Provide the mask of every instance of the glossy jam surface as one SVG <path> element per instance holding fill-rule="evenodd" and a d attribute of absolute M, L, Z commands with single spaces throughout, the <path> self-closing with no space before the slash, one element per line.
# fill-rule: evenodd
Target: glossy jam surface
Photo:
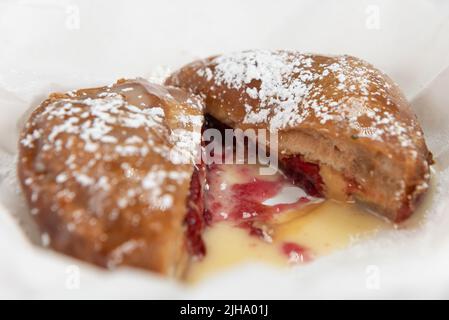
<path fill-rule="evenodd" d="M 185 218 L 187 246 L 190 254 L 199 257 L 203 257 L 206 253 L 206 248 L 202 236 L 205 225 L 203 214 L 204 210 L 204 188 L 203 183 L 205 176 L 204 166 L 202 165 L 194 169 L 190 185 L 190 192 L 187 205 L 187 213 Z"/>
<path fill-rule="evenodd" d="M 300 208 L 313 200 L 300 190 L 300 195 L 291 203 L 281 203 L 267 204 L 265 202 L 279 194 L 287 187 L 293 187 L 286 178 L 279 174 L 267 176 L 260 175 L 258 171 L 259 167 L 255 165 L 211 165 L 207 171 L 205 198 L 206 214 L 208 225 L 212 226 L 217 223 L 222 222 L 228 222 L 233 226 L 247 230 L 248 234 L 259 238 L 266 241 L 270 238 L 269 222 L 272 221 L 274 216 L 292 208 Z"/>
<path fill-rule="evenodd" d="M 316 197 L 324 197 L 323 182 L 320 172 L 320 168 L 318 164 L 307 162 L 299 155 L 285 157 L 280 159 L 281 166 L 283 171 L 292 181 L 296 185 L 302 188 L 309 194 Z"/>

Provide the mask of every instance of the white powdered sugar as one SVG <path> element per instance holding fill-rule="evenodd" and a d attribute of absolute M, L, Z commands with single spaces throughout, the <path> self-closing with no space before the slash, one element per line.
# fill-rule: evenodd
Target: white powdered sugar
<path fill-rule="evenodd" d="M 170 193 L 166 193 L 162 190 L 161 186 L 166 186 L 175 185 L 180 183 L 190 178 L 190 174 L 186 172 L 174 171 L 166 171 L 162 168 L 158 166 L 153 166 L 147 174 L 142 181 L 142 188 L 148 191 L 149 198 L 149 202 L 151 205 L 163 210 L 172 206 L 173 202 L 173 195 Z"/>
<path fill-rule="evenodd" d="M 118 246 L 111 252 L 110 251 L 108 262 L 108 268 L 113 268 L 122 263 L 126 256 L 131 254 L 137 250 L 142 249 L 145 245 L 145 244 L 143 240 L 138 240 L 132 239 L 123 243 Z"/>
<path fill-rule="evenodd" d="M 276 130 L 288 124 L 293 125 L 303 120 L 303 116 L 298 107 L 304 96 L 308 93 L 309 89 L 307 85 L 302 78 L 311 76 L 307 73 L 303 73 L 298 79 L 290 79 L 290 75 L 297 71 L 302 64 L 308 64 L 310 58 L 302 57 L 292 61 L 287 53 L 279 54 L 275 54 L 270 51 L 259 50 L 236 53 L 217 57 L 214 61 L 217 65 L 215 69 L 215 82 L 218 84 L 225 84 L 230 87 L 235 89 L 239 89 L 256 81 L 261 83 L 259 88 L 253 87 L 246 88 L 246 93 L 253 99 L 258 99 L 260 102 L 259 110 L 255 111 L 248 110 L 244 120 L 247 123 L 258 123 L 265 119 L 270 112 L 269 107 L 276 106 L 276 112 L 272 117 L 270 121 L 270 129 Z"/>
<path fill-rule="evenodd" d="M 55 166 L 56 174 L 45 176 L 58 186 L 56 197 L 73 198 L 71 190 L 74 183 L 90 193 L 90 206 L 96 210 L 98 215 L 103 214 L 102 201 L 108 197 L 115 200 L 117 209 L 124 210 L 136 203 L 136 198 L 144 202 L 147 208 L 165 211 L 173 206 L 175 193 L 180 191 L 178 187 L 190 179 L 194 161 L 200 146 L 203 116 L 199 111 L 198 100 L 190 109 L 176 100 L 161 87 L 151 87 L 141 86 L 136 82 L 130 82 L 120 86 L 110 86 L 102 89 L 97 93 L 86 95 L 81 91 L 52 100 L 25 125 L 29 133 L 22 138 L 21 143 L 25 150 L 36 149 L 38 159 L 44 153 L 49 153 L 45 158 L 61 158 L 64 164 L 60 169 L 57 161 L 52 164 L 34 160 L 35 170 L 45 172 L 48 166 Z M 165 100 L 157 106 L 149 105 L 137 106 L 130 103 L 130 98 L 121 93 L 126 92 L 135 97 L 143 98 L 143 94 L 154 94 L 176 104 L 168 120 L 164 109 L 169 104 Z M 37 182 L 33 196 L 37 199 L 40 193 Z M 118 187 L 122 182 L 128 185 L 125 189 Z M 118 216 L 116 212 L 107 213 L 113 217 Z M 54 209 L 59 211 L 58 204 L 54 204 Z M 148 95 L 145 99 L 153 99 Z"/>
<path fill-rule="evenodd" d="M 362 60 L 347 56 L 329 57 L 285 51 L 252 50 L 218 56 L 211 61 L 211 65 L 205 64 L 196 73 L 209 81 L 211 73 L 217 85 L 241 91 L 240 96 L 245 110 L 243 122 L 249 124 L 266 123 L 271 131 L 295 127 L 308 121 L 317 119 L 319 124 L 324 126 L 329 121 L 334 122 L 341 131 L 348 135 L 382 141 L 387 136 L 396 137 L 402 147 L 413 147 L 411 136 L 417 131 L 414 119 L 409 119 L 405 122 L 399 121 L 390 111 L 388 106 L 392 106 L 398 101 L 392 101 L 390 93 L 392 86 L 383 74 Z"/>

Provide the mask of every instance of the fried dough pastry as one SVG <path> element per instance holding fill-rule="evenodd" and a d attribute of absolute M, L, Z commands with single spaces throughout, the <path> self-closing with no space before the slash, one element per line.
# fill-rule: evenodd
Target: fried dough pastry
<path fill-rule="evenodd" d="M 199 99 L 179 89 L 151 84 L 142 79 L 118 81 L 115 85 L 98 88 L 84 89 L 64 94 L 53 94 L 32 113 L 21 135 L 18 169 L 20 180 L 31 211 L 43 232 L 49 235 L 51 247 L 72 256 L 106 267 L 126 265 L 149 269 L 166 275 L 179 276 L 183 274 L 190 258 L 194 253 L 191 249 L 202 245 L 194 243 L 196 216 L 201 210 L 199 187 L 192 191 L 190 186 L 200 184 L 201 168 L 195 165 L 196 156 L 201 140 L 201 129 L 203 122 L 203 104 Z"/>
<path fill-rule="evenodd" d="M 287 51 L 275 51 L 255 50 L 216 56 L 190 63 L 174 73 L 166 80 L 166 84 L 177 86 L 205 98 L 206 113 L 229 128 L 252 129 L 266 129 L 279 135 L 278 147 L 280 164 L 286 174 L 311 195 L 332 198 L 357 201 L 395 222 L 400 222 L 412 214 L 419 200 L 428 188 L 429 166 L 432 162 L 432 156 L 427 148 L 421 127 L 400 89 L 389 77 L 366 62 L 352 56 L 328 56 Z"/>

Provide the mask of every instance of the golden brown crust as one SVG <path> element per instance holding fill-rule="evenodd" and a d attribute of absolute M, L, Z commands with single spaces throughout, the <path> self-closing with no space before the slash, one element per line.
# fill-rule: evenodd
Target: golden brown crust
<path fill-rule="evenodd" d="M 203 108 L 200 100 L 176 88 L 158 86 L 137 78 L 137 80 L 120 80 L 116 84 L 106 87 L 79 90 L 65 94 L 53 94 L 32 113 L 21 135 L 18 170 L 22 187 L 31 210 L 40 226 L 50 236 L 50 245 L 58 251 L 107 267 L 125 264 L 172 275 L 181 273 L 186 260 L 184 220 L 190 181 L 194 169 L 193 162 L 200 145 Z"/>
<path fill-rule="evenodd" d="M 349 56 L 327 56 L 286 51 L 248 51 L 213 57 L 191 63 L 173 74 L 167 79 L 166 84 L 177 86 L 203 96 L 206 103 L 206 112 L 232 128 L 264 128 L 278 132 L 280 158 L 301 153 L 308 161 L 322 163 L 332 167 L 357 186 L 350 192 L 354 198 L 366 203 L 391 219 L 397 221 L 403 220 L 411 214 L 420 196 L 426 191 L 432 157 L 426 146 L 421 128 L 409 105 L 398 87 L 389 77 L 362 60 Z"/>

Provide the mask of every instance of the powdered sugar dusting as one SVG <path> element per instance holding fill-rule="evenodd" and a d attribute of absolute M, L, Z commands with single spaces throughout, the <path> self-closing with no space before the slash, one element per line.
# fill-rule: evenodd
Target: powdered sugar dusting
<path fill-rule="evenodd" d="M 74 188 L 82 188 L 88 191 L 92 198 L 89 202 L 89 207 L 99 215 L 108 214 L 112 220 L 116 219 L 118 210 L 125 210 L 137 202 L 145 203 L 148 213 L 153 209 L 167 211 L 174 205 L 175 195 L 181 185 L 188 184 L 193 168 L 193 162 L 200 145 L 201 137 L 202 115 L 197 100 L 193 106 L 184 101 L 179 102 L 162 87 L 148 88 L 149 84 L 130 81 L 125 83 L 101 88 L 93 92 L 80 91 L 52 98 L 35 113 L 26 124 L 26 132 L 22 137 L 21 142 L 26 154 L 37 154 L 33 158 L 34 173 L 49 172 L 44 176 L 39 176 L 38 179 L 49 179 L 59 188 L 55 198 L 73 199 L 76 195 L 69 191 Z M 115 209 L 104 211 L 102 200 L 107 198 L 115 201 Z M 39 181 L 35 181 L 29 188 L 33 188 L 33 199 L 38 200 L 40 195 Z M 137 99 L 147 102 L 138 106 L 131 103 Z M 158 99 L 164 99 L 156 105 L 149 103 Z M 60 210 L 57 200 L 53 210 Z M 157 99 L 150 97 L 149 92 L 157 95 Z M 132 222 L 137 224 L 140 218 L 136 217 Z M 166 112 L 166 107 L 170 108 L 170 117 Z M 21 162 L 29 161 L 26 155 Z M 49 161 L 54 158 L 62 161 Z M 127 188 L 119 187 L 125 183 Z"/>
<path fill-rule="evenodd" d="M 296 127 L 311 121 L 316 121 L 323 126 L 328 122 L 333 122 L 347 135 L 379 141 L 385 140 L 387 136 L 397 139 L 402 147 L 413 149 L 413 141 L 411 137 L 417 130 L 415 120 L 411 118 L 404 122 L 399 121 L 388 109 L 400 102 L 392 100 L 391 90 L 395 85 L 380 72 L 364 61 L 348 56 L 322 56 L 285 51 L 253 50 L 222 55 L 211 60 L 210 64 L 203 64 L 196 74 L 210 82 L 212 73 L 215 85 L 240 90 L 240 100 L 244 102 L 245 113 L 243 123 L 250 124 L 266 123 L 270 130 L 279 130 Z M 213 93 L 219 97 L 220 91 Z"/>

